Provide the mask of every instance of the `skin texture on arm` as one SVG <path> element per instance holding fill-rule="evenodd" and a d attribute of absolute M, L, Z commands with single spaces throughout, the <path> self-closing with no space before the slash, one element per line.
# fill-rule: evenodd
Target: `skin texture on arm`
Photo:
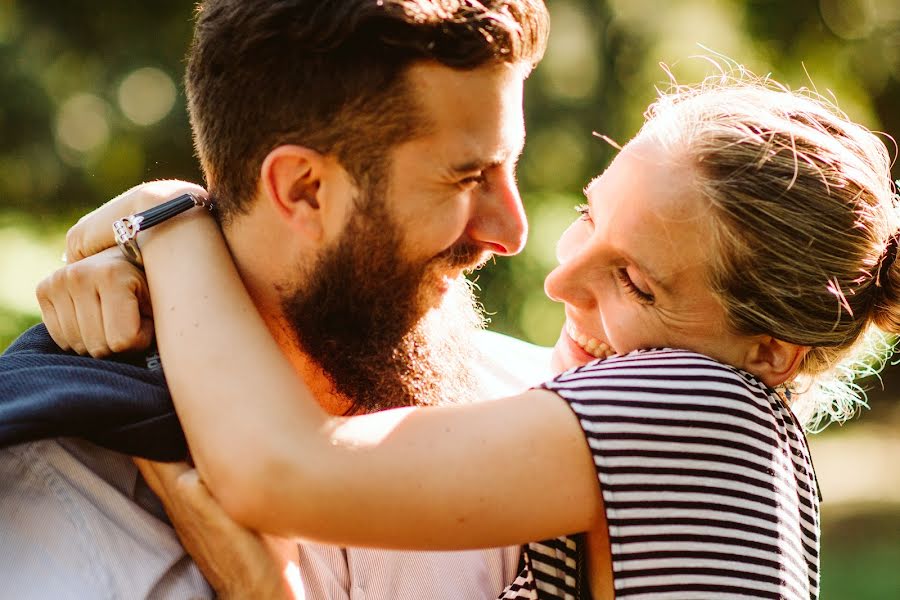
<path fill-rule="evenodd" d="M 158 340 L 172 394 L 202 478 L 228 514 L 246 527 L 282 536 L 296 536 L 333 544 L 418 549 L 454 549 L 506 545 L 591 529 L 603 517 L 595 469 L 578 422 L 566 404 L 550 391 L 531 391 L 517 397 L 456 407 L 394 410 L 360 417 L 330 417 L 318 406 L 275 343 L 242 284 L 216 224 L 204 214 L 183 215 L 148 232 L 141 243 L 150 287 Z"/>

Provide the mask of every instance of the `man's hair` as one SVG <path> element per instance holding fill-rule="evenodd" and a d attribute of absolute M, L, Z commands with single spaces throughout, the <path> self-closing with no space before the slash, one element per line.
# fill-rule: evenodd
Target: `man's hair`
<path fill-rule="evenodd" d="M 538 63 L 544 52 L 549 25 L 548 11 L 541 0 L 285 0 L 265 3 L 246 0 L 209 0 L 199 5 L 193 42 L 188 57 L 186 88 L 195 143 L 210 190 L 225 218 L 247 211 L 255 193 L 262 160 L 275 146 L 296 143 L 336 157 L 360 186 L 368 184 L 370 178 L 380 178 L 389 149 L 420 134 L 426 126 L 404 76 L 413 62 L 434 61 L 452 68 L 467 70 L 492 63 Z"/>

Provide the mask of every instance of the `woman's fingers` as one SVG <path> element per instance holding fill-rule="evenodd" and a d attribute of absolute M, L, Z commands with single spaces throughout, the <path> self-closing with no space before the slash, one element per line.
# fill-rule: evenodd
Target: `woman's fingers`
<path fill-rule="evenodd" d="M 102 277 L 97 283 L 99 302 L 102 314 L 104 342 L 112 353 L 146 349 L 150 344 L 154 335 L 149 293 L 144 273 L 129 263 L 114 271 L 110 269 L 103 272 Z"/>
<path fill-rule="evenodd" d="M 64 267 L 42 281 L 36 292 L 44 321 L 52 338 L 61 348 L 101 358 L 113 353 L 147 348 L 153 338 L 153 327 L 149 293 L 143 271 L 127 261 L 116 247 Z"/>
<path fill-rule="evenodd" d="M 67 351 L 71 349 L 68 345 L 65 336 L 62 334 L 61 327 L 55 306 L 52 301 L 48 296 L 42 294 L 39 288 L 37 296 L 39 307 L 42 315 L 42 319 L 47 329 L 50 336 L 53 340 L 62 350 Z"/>
<path fill-rule="evenodd" d="M 46 278 L 39 283 L 36 293 L 44 322 L 51 336 L 58 346 L 64 350 L 72 350 L 80 354 L 87 354 L 74 303 L 70 291 L 70 275 L 67 271 L 67 267 L 63 267 Z"/>

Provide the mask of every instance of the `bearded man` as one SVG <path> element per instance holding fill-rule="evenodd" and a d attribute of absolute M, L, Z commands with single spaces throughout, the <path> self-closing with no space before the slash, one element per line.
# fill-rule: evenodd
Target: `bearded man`
<path fill-rule="evenodd" d="M 513 172 L 524 141 L 521 88 L 544 51 L 548 24 L 545 6 L 538 0 L 294 0 L 279 2 L 209 0 L 200 6 L 185 79 L 192 127 L 203 171 L 233 257 L 262 317 L 297 371 L 327 410 L 340 415 L 406 404 L 509 394 L 544 378 L 549 359 L 543 351 L 478 330 L 479 316 L 463 272 L 483 264 L 490 256 L 515 254 L 525 244 L 526 224 Z M 119 304 L 106 295 L 98 312 L 47 323 L 25 333 L 0 360 L 0 445 L 0 513 L 4 534 L 0 564 L 5 593 L 17 598 L 211 598 L 212 590 L 180 545 L 157 500 L 138 475 L 127 454 L 165 460 L 183 460 L 187 451 L 166 391 L 158 358 L 152 351 L 119 353 L 136 338 L 150 339 L 142 274 L 119 256 L 103 252 L 49 278 L 73 292 L 127 281 L 133 294 Z M 517 548 L 448 553 L 394 552 L 300 544 L 297 565 L 306 598 L 492 598 L 516 576 Z M 186 190 L 201 196 L 202 190 L 182 183 L 156 182 L 129 191 L 135 198 L 156 194 L 163 200 Z M 49 285 L 39 297 L 45 315 L 66 310 Z M 70 262 L 92 253 L 74 238 L 67 240 Z M 78 320 L 86 330 L 106 332 L 101 338 L 81 340 Z"/>

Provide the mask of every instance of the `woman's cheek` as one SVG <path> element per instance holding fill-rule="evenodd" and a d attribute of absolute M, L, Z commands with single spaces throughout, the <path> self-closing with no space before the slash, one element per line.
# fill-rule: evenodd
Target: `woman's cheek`
<path fill-rule="evenodd" d="M 612 294 L 608 294 L 606 298 L 600 305 L 601 317 L 608 343 L 617 353 L 624 354 L 641 347 L 640 340 L 644 335 L 644 327 L 640 320 L 635 318 L 632 308 L 622 302 Z"/>

